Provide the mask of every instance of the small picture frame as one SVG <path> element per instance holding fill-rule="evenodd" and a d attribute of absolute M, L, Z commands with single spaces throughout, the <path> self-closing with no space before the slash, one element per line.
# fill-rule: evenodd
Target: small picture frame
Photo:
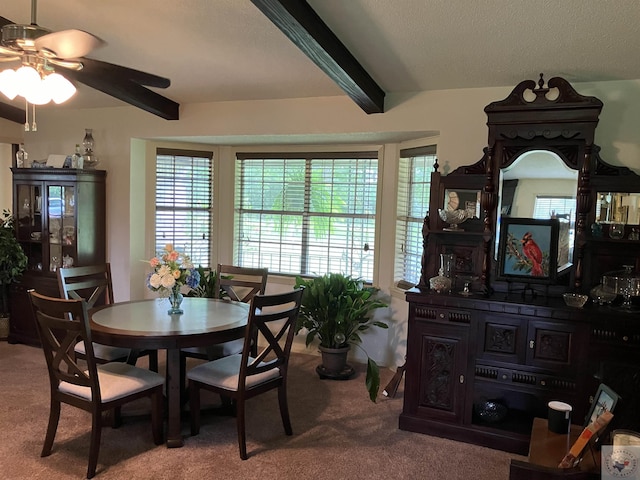
<path fill-rule="evenodd" d="M 604 411 L 614 412 L 613 411 L 620 397 L 611 388 L 604 384 L 600 384 L 597 390 L 592 404 L 585 420 L 584 426 L 585 428 L 593 422 Z"/>
<path fill-rule="evenodd" d="M 555 282 L 557 274 L 557 260 L 559 228 L 558 219 L 548 219 L 542 220 L 526 218 L 502 217 L 501 221 L 498 254 L 498 264 L 497 279 L 507 281 L 520 281 L 526 283 L 551 284 Z"/>

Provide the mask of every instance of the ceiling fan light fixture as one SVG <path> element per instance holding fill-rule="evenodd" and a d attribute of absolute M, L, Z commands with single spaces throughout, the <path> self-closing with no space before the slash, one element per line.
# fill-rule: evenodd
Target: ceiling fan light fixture
<path fill-rule="evenodd" d="M 63 76 L 57 73 L 53 73 L 46 76 L 43 82 L 44 86 L 51 94 L 51 99 L 57 104 L 63 103 L 70 99 L 76 92 L 76 87 L 67 79 Z"/>
<path fill-rule="evenodd" d="M 18 84 L 16 78 L 16 72 L 10 68 L 0 72 L 0 90 L 9 100 L 13 100 L 18 94 Z"/>
<path fill-rule="evenodd" d="M 18 87 L 18 94 L 26 98 L 33 90 L 38 88 L 40 81 L 40 75 L 36 69 L 29 65 L 24 65 L 16 70 L 15 80 Z"/>

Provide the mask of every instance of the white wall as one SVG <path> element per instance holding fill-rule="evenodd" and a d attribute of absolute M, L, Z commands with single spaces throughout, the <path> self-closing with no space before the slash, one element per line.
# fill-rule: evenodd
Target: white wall
<path fill-rule="evenodd" d="M 425 132 L 439 132 L 438 158 L 444 174 L 458 166 L 479 160 L 487 140 L 486 116 L 483 109 L 488 103 L 505 98 L 514 86 L 501 88 L 460 89 L 387 96 L 385 114 L 367 115 L 347 97 L 335 97 L 181 105 L 180 121 L 167 121 L 132 107 L 101 109 L 71 110 L 56 106 L 38 107 L 38 132 L 24 133 L 24 140 L 31 159 L 45 159 L 49 153 L 72 153 L 76 143 L 82 142 L 85 128 L 93 128 L 97 154 L 101 162 L 98 168 L 107 170 L 107 237 L 108 259 L 112 265 L 116 300 L 145 297 L 143 260 L 152 253 L 153 238 L 152 223 L 153 199 L 148 167 L 153 160 L 156 143 L 148 143 L 163 137 L 179 138 L 195 147 L 194 136 L 216 136 L 220 139 L 215 151 L 217 187 L 228 199 L 233 179 L 233 147 L 251 139 L 253 143 L 267 142 L 270 136 L 290 136 L 294 142 L 297 135 L 336 135 L 400 133 L 414 138 Z M 387 332 L 378 332 L 365 338 L 365 347 L 368 353 L 382 364 L 392 365 L 402 363 L 406 342 L 407 307 L 402 294 L 392 290 L 393 274 L 392 255 L 394 243 L 395 181 L 398 144 L 380 144 L 375 146 L 383 150 L 382 235 L 378 242 L 377 283 L 391 299 L 392 328 Z M 624 165 L 640 172 L 640 80 L 575 84 L 576 91 L 584 95 L 595 95 L 605 103 L 595 141 L 602 147 L 601 157 L 615 165 Z M 217 261 L 231 262 L 232 232 L 232 201 L 221 204 L 216 226 L 219 238 L 216 248 Z M 0 180 L 3 190 L 10 177 L 3 170 Z M 275 278 L 269 282 L 275 288 L 286 283 Z M 19 129 L 9 122 L 15 134 Z"/>

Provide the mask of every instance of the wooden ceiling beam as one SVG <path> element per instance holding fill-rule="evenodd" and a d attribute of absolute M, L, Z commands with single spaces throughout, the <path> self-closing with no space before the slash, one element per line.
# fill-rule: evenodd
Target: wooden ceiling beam
<path fill-rule="evenodd" d="M 14 106 L 4 103 L 0 102 L 0 118 L 4 118 L 13 122 L 24 124 L 26 120 L 26 111 Z"/>
<path fill-rule="evenodd" d="M 345 46 L 329 28 L 305 0 L 250 0 L 257 7 L 296 45 L 333 80 L 368 114 L 384 112 L 384 101 L 385 93 L 377 84 Z"/>

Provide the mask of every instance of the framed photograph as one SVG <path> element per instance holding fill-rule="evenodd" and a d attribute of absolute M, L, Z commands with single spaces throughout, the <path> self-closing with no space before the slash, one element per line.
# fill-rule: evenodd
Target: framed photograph
<path fill-rule="evenodd" d="M 525 218 L 502 217 L 501 220 L 498 253 L 498 265 L 497 278 L 501 280 L 534 283 L 549 284 L 555 281 L 557 274 L 557 267 L 559 224 L 557 219 L 540 220 Z"/>
<path fill-rule="evenodd" d="M 610 388 L 604 384 L 600 384 L 595 395 L 589 411 L 586 417 L 584 427 L 586 427 L 594 421 L 602 412 L 607 411 L 612 412 L 620 397 Z"/>

